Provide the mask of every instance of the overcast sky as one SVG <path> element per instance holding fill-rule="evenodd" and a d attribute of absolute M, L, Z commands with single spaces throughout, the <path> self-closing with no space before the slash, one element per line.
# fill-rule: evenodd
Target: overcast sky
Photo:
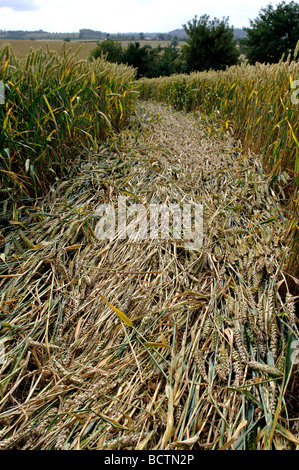
<path fill-rule="evenodd" d="M 208 14 L 212 17 L 220 18 L 230 16 L 229 24 L 240 28 L 249 25 L 249 18 L 253 19 L 257 17 L 261 8 L 271 3 L 275 6 L 281 2 L 258 0 L 211 0 L 207 1 L 199 0 L 55 0 L 0 0 L 0 30 L 37 30 L 41 29 L 52 32 L 76 32 L 80 29 L 87 28 L 113 33 L 118 32 L 167 32 L 180 27 L 196 15 Z"/>

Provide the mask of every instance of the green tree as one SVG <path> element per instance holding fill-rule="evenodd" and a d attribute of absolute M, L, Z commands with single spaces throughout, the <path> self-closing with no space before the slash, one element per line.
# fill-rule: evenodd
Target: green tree
<path fill-rule="evenodd" d="M 176 73 L 181 73 L 182 69 L 181 59 L 179 49 L 176 47 L 174 39 L 172 43 L 164 48 L 163 53 L 158 56 L 159 58 L 160 66 L 159 75 L 164 76 L 169 76 Z"/>
<path fill-rule="evenodd" d="M 135 42 L 133 43 L 129 43 L 127 49 L 125 50 L 123 59 L 125 63 L 132 66 L 137 69 L 137 78 L 143 77 L 145 76 L 151 78 L 158 75 L 157 69 L 159 66 L 158 61 L 158 57 L 161 50 L 161 47 L 153 48 L 149 45 L 141 47 L 139 42 Z"/>
<path fill-rule="evenodd" d="M 123 61 L 123 49 L 121 43 L 121 42 L 113 40 L 114 39 L 107 39 L 97 43 L 97 47 L 92 51 L 91 50 L 90 59 L 94 58 L 96 59 L 99 57 L 105 56 L 107 61 L 112 62 L 118 63 L 122 63 Z"/>
<path fill-rule="evenodd" d="M 187 44 L 183 48 L 183 53 L 186 65 L 186 72 L 209 70 L 209 69 L 222 70 L 228 66 L 233 65 L 238 63 L 239 52 L 234 39 L 234 28 L 229 26 L 228 22 L 228 18 L 219 19 L 215 18 L 212 21 L 208 15 L 203 15 L 199 18 L 195 17 L 183 26 L 187 35 Z"/>
<path fill-rule="evenodd" d="M 283 55 L 293 54 L 299 37 L 299 3 L 292 1 L 287 5 L 284 1 L 277 5 L 276 9 L 270 4 L 261 10 L 258 17 L 254 20 L 250 20 L 250 24 L 251 28 L 244 28 L 248 36 L 240 41 L 245 50 L 249 63 L 254 64 L 255 62 L 268 63 L 275 63 L 279 62 Z"/>
<path fill-rule="evenodd" d="M 134 42 L 129 43 L 124 53 L 124 63 L 125 63 L 137 69 L 137 78 L 141 77 L 139 76 L 144 76 L 146 72 L 146 51 L 145 47 L 140 47 L 140 43 L 138 42 Z"/>
<path fill-rule="evenodd" d="M 104 56 L 109 62 L 123 63 L 132 66 L 136 69 L 136 74 L 137 78 L 146 77 L 150 78 L 162 76 L 166 76 L 183 71 L 181 64 L 181 55 L 178 48 L 171 44 L 163 49 L 160 45 L 156 47 L 152 47 L 148 45 L 141 47 L 139 42 L 130 42 L 125 50 L 120 43 L 111 39 L 100 42 L 90 55 L 90 60 Z"/>

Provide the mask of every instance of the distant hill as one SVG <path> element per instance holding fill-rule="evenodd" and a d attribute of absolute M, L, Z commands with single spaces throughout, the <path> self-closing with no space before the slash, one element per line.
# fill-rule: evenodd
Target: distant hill
<path fill-rule="evenodd" d="M 243 29 L 239 28 L 235 28 L 234 31 L 234 36 L 235 40 L 240 39 L 246 37 L 247 33 Z"/>
<path fill-rule="evenodd" d="M 176 29 L 167 33 L 173 37 L 176 37 L 181 40 L 183 40 L 187 38 L 187 35 L 184 29 Z M 246 33 L 243 29 L 239 28 L 234 28 L 234 36 L 235 40 L 242 38 L 246 37 Z"/>
<path fill-rule="evenodd" d="M 179 39 L 183 40 L 187 38 L 187 35 L 184 29 L 176 29 L 167 33 L 173 37 L 177 37 Z"/>
<path fill-rule="evenodd" d="M 67 33 L 54 33 L 41 30 L 35 31 L 14 31 L 0 30 L 0 39 L 41 40 L 41 39 L 48 40 L 65 40 L 72 41 L 70 40 L 94 41 L 106 39 L 124 40 L 128 41 L 141 40 L 156 40 L 160 41 L 176 39 L 182 41 L 184 41 L 187 37 L 185 30 L 183 28 L 179 29 L 176 29 L 169 32 L 150 32 L 114 33 L 110 33 L 88 29 L 80 29 L 79 32 Z M 235 28 L 234 31 L 235 39 L 239 39 L 246 36 L 246 32 L 239 28 Z"/>

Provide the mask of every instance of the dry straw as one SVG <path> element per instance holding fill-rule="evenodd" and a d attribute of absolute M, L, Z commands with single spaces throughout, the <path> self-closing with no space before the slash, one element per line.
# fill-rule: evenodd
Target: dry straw
<path fill-rule="evenodd" d="M 177 109 L 204 113 L 222 124 L 222 129 L 231 131 L 236 139 L 241 139 L 244 149 L 261 155 L 263 167 L 269 172 L 269 185 L 276 190 L 289 215 L 286 227 L 290 247 L 289 264 L 295 274 L 299 273 L 298 258 L 299 260 L 298 199 L 299 144 L 298 140 L 299 122 L 298 86 L 299 74 L 299 61 L 290 62 L 290 58 L 277 64 L 267 65 L 257 63 L 254 67 L 244 63 L 239 66 L 233 66 L 224 71 L 214 71 L 195 73 L 188 75 L 177 75 L 155 79 L 143 79 L 138 82 L 142 97 L 146 99 L 153 99 L 170 104 Z M 259 203 L 259 195 L 256 202 Z"/>
<path fill-rule="evenodd" d="M 269 186 L 258 156 L 244 154 L 241 144 L 200 115 L 188 116 L 159 105 L 138 104 L 136 115 L 110 146 L 104 145 L 84 159 L 74 161 L 75 172 L 72 178 L 54 186 L 46 198 L 34 206 L 22 205 L 8 208 L 9 226 L 3 231 L 0 269 L 1 299 L 1 338 L 5 339 L 5 363 L 0 367 L 1 386 L 0 407 L 1 449 L 270 449 L 294 449 L 299 443 L 292 430 L 298 404 L 291 391 L 298 384 L 292 370 L 290 340 L 298 338 L 292 297 L 282 294 L 285 286 L 284 262 L 288 249 L 285 242 L 285 218 L 278 198 Z M 94 235 L 96 221 L 95 208 L 102 203 L 111 203 L 116 209 L 118 195 L 127 195 L 129 202 L 153 203 L 194 201 L 204 205 L 204 246 L 198 251 L 187 251 L 182 240 L 143 240 L 135 243 L 127 239 L 97 240 Z"/>

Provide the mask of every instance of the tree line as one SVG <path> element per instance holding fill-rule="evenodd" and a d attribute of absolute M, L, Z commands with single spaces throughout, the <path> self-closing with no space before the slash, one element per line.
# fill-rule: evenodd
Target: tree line
<path fill-rule="evenodd" d="M 197 16 L 183 25 L 187 38 L 185 44 L 180 48 L 178 41 L 174 40 L 166 47 L 152 47 L 148 45 L 141 46 L 138 41 L 131 42 L 125 49 L 120 42 L 112 39 L 101 41 L 91 53 L 90 60 L 104 55 L 109 62 L 124 63 L 136 68 L 137 78 L 146 77 L 151 78 L 161 76 L 167 76 L 178 73 L 189 73 L 194 71 L 215 70 L 223 70 L 227 67 L 238 64 L 241 58 L 246 58 L 250 64 L 260 63 L 278 63 L 283 56 L 296 57 L 296 48 L 299 38 L 299 4 L 293 0 L 288 4 L 283 0 L 275 9 L 271 3 L 262 9 L 256 19 L 250 21 L 250 28 L 244 28 L 247 34 L 245 38 L 241 38 L 237 42 L 234 38 L 234 27 L 229 25 L 229 18 L 225 17 L 221 20 L 216 18 L 212 19 L 207 15 Z"/>

